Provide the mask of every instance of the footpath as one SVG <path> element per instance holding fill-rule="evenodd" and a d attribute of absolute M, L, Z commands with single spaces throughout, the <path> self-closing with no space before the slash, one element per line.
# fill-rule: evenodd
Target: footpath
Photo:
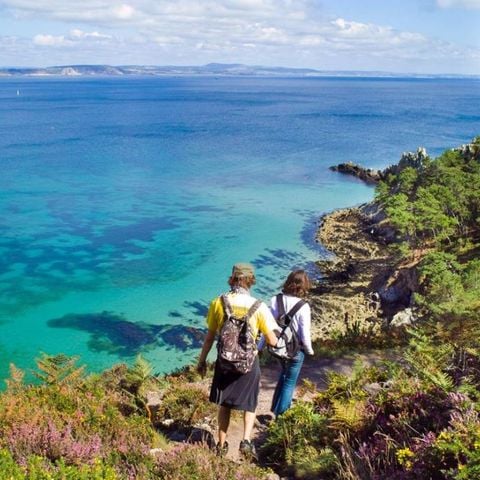
<path fill-rule="evenodd" d="M 379 362 L 385 358 L 377 353 L 365 353 L 325 359 L 315 357 L 306 359 L 301 372 L 294 397 L 294 401 L 299 398 L 299 389 L 304 379 L 313 383 L 317 390 L 322 390 L 326 384 L 327 372 L 332 371 L 344 374 L 349 374 L 352 370 L 353 365 L 356 360 L 359 360 L 366 364 L 371 365 Z M 264 432 L 267 427 L 268 419 L 273 417 L 270 411 L 271 402 L 280 371 L 280 366 L 273 362 L 261 367 L 261 379 L 259 399 L 257 410 L 257 419 L 253 434 L 253 440 L 257 447 L 261 447 L 262 437 Z M 229 450 L 227 457 L 235 461 L 241 461 L 238 450 L 243 434 L 243 418 L 239 415 L 233 415 L 228 433 Z"/>

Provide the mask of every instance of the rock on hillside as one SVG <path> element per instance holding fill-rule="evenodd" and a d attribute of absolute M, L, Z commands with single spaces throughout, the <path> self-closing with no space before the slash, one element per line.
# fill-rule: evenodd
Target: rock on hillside
<path fill-rule="evenodd" d="M 313 337 L 325 339 L 331 337 L 333 331 L 344 332 L 348 325 L 357 324 L 374 331 L 400 311 L 410 306 L 412 294 L 418 287 L 418 283 L 415 268 L 409 265 L 398 266 L 389 244 L 394 241 L 395 233 L 392 227 L 388 224 L 385 214 L 378 205 L 373 202 L 357 208 L 352 208 L 336 211 L 323 217 L 316 238 L 334 255 L 332 259 L 317 262 L 324 276 L 312 293 L 313 323 Z"/>

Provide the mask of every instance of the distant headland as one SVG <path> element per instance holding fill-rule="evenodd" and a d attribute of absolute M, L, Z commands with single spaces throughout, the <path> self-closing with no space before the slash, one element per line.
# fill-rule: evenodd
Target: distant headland
<path fill-rule="evenodd" d="M 103 65 L 69 65 L 45 67 L 0 67 L 0 77 L 24 76 L 33 77 L 58 76 L 72 77 L 87 76 L 240 76 L 277 77 L 355 77 L 378 78 L 468 78 L 479 79 L 480 75 L 435 74 L 401 73 L 378 71 L 368 71 L 342 70 L 338 71 L 301 68 L 277 67 L 237 64 L 212 63 L 201 66 L 156 66 L 134 65 L 119 66 Z"/>

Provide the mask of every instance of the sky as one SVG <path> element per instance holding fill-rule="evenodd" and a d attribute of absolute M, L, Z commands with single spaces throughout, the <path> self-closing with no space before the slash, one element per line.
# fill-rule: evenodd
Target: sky
<path fill-rule="evenodd" d="M 213 62 L 271 66 L 302 67 L 326 70 L 388 71 L 397 73 L 480 74 L 480 0 L 154 0 L 0 0 L 0 67 L 47 66 L 81 64 L 136 65 L 203 65 Z"/>

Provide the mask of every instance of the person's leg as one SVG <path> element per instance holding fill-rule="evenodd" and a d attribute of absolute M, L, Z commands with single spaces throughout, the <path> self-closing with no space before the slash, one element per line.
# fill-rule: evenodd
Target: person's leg
<path fill-rule="evenodd" d="M 240 443 L 239 450 L 241 455 L 246 459 L 251 461 L 258 460 L 257 456 L 255 446 L 250 440 L 254 424 L 256 417 L 256 412 L 244 411 L 244 432 L 243 439 Z"/>
<path fill-rule="evenodd" d="M 273 413 L 277 416 L 282 414 L 290 407 L 293 395 L 300 371 L 303 364 L 305 354 L 303 351 L 299 351 L 295 357 L 287 362 L 284 367 L 284 378 L 281 389 L 280 389 L 276 398 L 276 402 L 274 406 Z"/>
<path fill-rule="evenodd" d="M 271 410 L 275 415 L 275 412 L 278 408 L 278 404 L 280 396 L 280 392 L 282 391 L 285 379 L 286 369 L 286 362 L 282 360 L 281 364 L 282 368 L 277 382 L 272 400 Z"/>
<path fill-rule="evenodd" d="M 256 417 L 256 412 L 252 412 L 246 411 L 244 413 L 244 430 L 243 439 L 246 440 L 250 440 L 255 421 Z"/>
<path fill-rule="evenodd" d="M 221 447 L 224 445 L 230 421 L 231 409 L 227 407 L 223 406 L 219 406 L 218 415 L 218 434 L 219 444 Z"/>

